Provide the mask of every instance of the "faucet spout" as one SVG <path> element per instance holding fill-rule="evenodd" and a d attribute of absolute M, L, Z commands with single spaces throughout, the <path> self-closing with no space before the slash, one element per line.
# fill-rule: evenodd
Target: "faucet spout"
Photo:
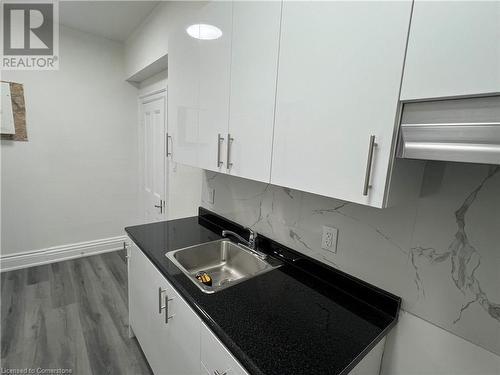
<path fill-rule="evenodd" d="M 257 256 L 262 259 L 266 259 L 267 255 L 255 249 L 256 243 L 257 233 L 251 229 L 247 228 L 249 231 L 249 239 L 248 241 L 238 234 L 232 231 L 228 230 L 223 230 L 222 233 L 222 237 L 226 237 L 230 235 L 236 238 L 237 238 L 241 245 L 242 245 L 247 249 L 249 250 Z"/>
<path fill-rule="evenodd" d="M 243 237 L 236 233 L 232 231 L 228 230 L 223 230 L 222 232 L 222 236 L 225 237 L 229 236 L 230 235 L 236 238 L 243 244 L 249 247 L 250 247 L 250 241 L 245 240 Z"/>

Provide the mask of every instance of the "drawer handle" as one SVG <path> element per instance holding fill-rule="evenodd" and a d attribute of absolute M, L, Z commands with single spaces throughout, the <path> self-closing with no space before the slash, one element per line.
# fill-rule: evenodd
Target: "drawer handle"
<path fill-rule="evenodd" d="M 162 305 L 162 299 L 163 293 L 167 292 L 165 291 L 167 290 L 160 287 L 158 289 L 158 298 L 159 314 L 161 314 L 163 309 L 167 308 L 166 307 L 165 305 Z"/>
<path fill-rule="evenodd" d="M 224 138 L 220 136 L 222 135 L 219 132 L 218 136 L 217 153 L 217 166 L 218 168 L 222 166 L 223 164 L 223 162 L 221 160 L 221 141 L 224 141 Z"/>
<path fill-rule="evenodd" d="M 165 311 L 165 324 L 168 324 L 168 321 L 174 317 L 175 315 L 176 314 L 169 315 L 169 307 L 168 302 L 172 301 L 173 299 L 174 298 L 169 298 L 167 294 L 165 294 L 165 300 L 164 298 L 165 303 L 164 307 Z"/>
<path fill-rule="evenodd" d="M 166 157 L 172 156 L 172 152 L 169 149 L 169 138 L 171 141 L 172 137 L 173 136 L 170 136 L 167 132 L 166 135 Z"/>
<path fill-rule="evenodd" d="M 235 138 L 231 137 L 231 134 L 228 134 L 227 149 L 227 158 L 226 167 L 229 171 L 233 165 L 233 164 L 231 161 L 231 144 L 234 139 Z M 223 375 L 222 373 L 221 375 Z"/>
<path fill-rule="evenodd" d="M 371 187 L 370 182 L 371 173 L 373 157 L 374 149 L 377 145 L 377 143 L 375 143 L 375 137 L 376 136 L 372 135 L 370 137 L 368 154 L 364 185 L 363 190 L 363 196 L 367 196 L 369 188 Z"/>
<path fill-rule="evenodd" d="M 229 371 L 230 370 L 227 370 L 223 372 L 222 373 L 217 370 L 214 370 L 214 375 L 227 375 Z"/>

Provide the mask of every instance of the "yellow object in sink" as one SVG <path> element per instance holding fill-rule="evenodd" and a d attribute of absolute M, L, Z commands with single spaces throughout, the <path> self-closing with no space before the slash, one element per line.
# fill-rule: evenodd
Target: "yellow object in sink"
<path fill-rule="evenodd" d="M 210 286 L 212 286 L 212 279 L 209 274 L 203 271 L 201 271 L 197 273 L 195 277 L 202 283 L 205 285 Z"/>

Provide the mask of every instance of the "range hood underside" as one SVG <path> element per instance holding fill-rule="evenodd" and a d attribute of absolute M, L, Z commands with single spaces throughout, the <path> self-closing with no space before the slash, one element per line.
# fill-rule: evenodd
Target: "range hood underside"
<path fill-rule="evenodd" d="M 403 109 L 397 156 L 401 158 L 494 164 L 500 164 L 500 96 L 436 101 L 430 102 L 404 103 Z"/>

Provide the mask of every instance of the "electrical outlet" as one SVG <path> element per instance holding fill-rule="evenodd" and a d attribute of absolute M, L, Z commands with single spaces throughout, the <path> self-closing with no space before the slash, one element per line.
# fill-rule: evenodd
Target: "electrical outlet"
<path fill-rule="evenodd" d="M 207 202 L 210 204 L 214 204 L 215 202 L 215 188 L 208 187 L 207 190 Z"/>
<path fill-rule="evenodd" d="M 323 226 L 322 229 L 322 240 L 321 245 L 322 249 L 334 252 L 336 254 L 337 250 L 338 228 L 332 228 L 334 227 Z"/>

